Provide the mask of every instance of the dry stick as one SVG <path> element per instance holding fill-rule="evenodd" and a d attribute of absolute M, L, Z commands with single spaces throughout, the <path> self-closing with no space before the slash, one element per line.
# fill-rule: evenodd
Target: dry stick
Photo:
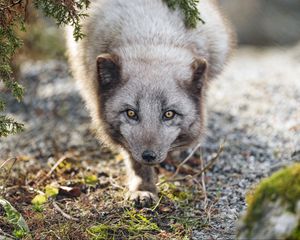
<path fill-rule="evenodd" d="M 43 182 L 48 178 L 50 177 L 53 172 L 59 165 L 60 164 L 69 157 L 69 155 L 65 155 L 59 159 L 53 166 L 49 172 L 48 172 L 46 176 L 41 179 L 38 183 L 39 184 Z"/>
<path fill-rule="evenodd" d="M 25 0 L 24 13 L 24 18 L 25 22 L 27 22 L 28 16 L 27 12 L 28 14 L 28 10 L 29 0 Z"/>
<path fill-rule="evenodd" d="M 179 172 L 181 167 L 190 159 L 201 145 L 200 141 L 196 146 L 191 152 L 178 166 L 175 172 L 171 178 L 173 178 L 177 175 L 178 175 Z"/>
<path fill-rule="evenodd" d="M 59 165 L 60 164 L 70 156 L 66 155 L 62 157 L 58 160 L 47 174 L 46 177 L 50 177 L 53 172 Z"/>
<path fill-rule="evenodd" d="M 12 164 L 9 169 L 5 177 L 6 179 L 7 182 L 8 176 L 9 176 L 14 165 L 18 159 L 19 158 L 13 158 L 13 160 Z"/>
<path fill-rule="evenodd" d="M 2 236 L 1 235 L 0 236 L 0 237 L 3 237 L 3 236 L 7 238 L 5 238 L 3 239 L 9 240 L 13 239 L 17 239 L 17 238 L 7 233 L 5 233 L 0 227 L 0 235 L 1 234 L 3 234 Z"/>
<path fill-rule="evenodd" d="M 1 11 L 14 7 L 16 5 L 21 4 L 23 0 L 19 0 L 17 1 L 12 3 L 12 4 L 5 6 L 1 6 L 0 9 Z"/>
<path fill-rule="evenodd" d="M 112 186 L 122 190 L 123 190 L 125 189 L 126 188 L 118 184 L 117 183 L 112 177 L 113 176 L 109 176 L 109 182 Z"/>
<path fill-rule="evenodd" d="M 63 211 L 56 203 L 57 202 L 53 202 L 53 204 L 54 208 L 66 218 L 70 220 L 77 221 L 79 221 L 79 219 L 71 216 L 71 215 L 68 214 Z"/>
<path fill-rule="evenodd" d="M 193 175 L 189 175 L 179 178 L 174 178 L 175 174 L 171 177 L 168 179 L 157 184 L 159 186 L 167 182 L 171 182 L 182 181 L 189 179 L 193 179 L 197 177 L 202 174 L 202 173 L 206 171 L 213 166 L 215 162 L 219 159 L 220 155 L 223 151 L 224 149 L 224 145 L 222 144 L 219 149 L 216 156 L 210 160 L 210 161 L 205 167 L 195 174 Z"/>
<path fill-rule="evenodd" d="M 206 188 L 205 179 L 205 172 L 203 172 L 202 174 L 201 172 L 201 177 L 202 189 L 204 196 L 204 209 L 208 208 L 207 207 L 208 201 Z M 200 162 L 201 169 L 204 169 L 204 161 L 202 157 L 201 160 L 201 164 Z"/>
<path fill-rule="evenodd" d="M 211 203 L 207 209 L 205 209 L 205 212 L 208 218 L 208 222 L 212 221 L 211 220 L 211 214 L 212 208 L 219 200 L 219 198 L 216 199 Z"/>
<path fill-rule="evenodd" d="M 9 178 L 9 176 L 14 165 L 18 159 L 19 158 L 14 157 L 16 158 L 12 158 L 8 159 L 1 164 L 0 169 L 7 163 L 12 160 L 13 161 L 12 164 L 7 172 L 5 178 L 3 179 L 5 179 L 2 187 L 4 188 L 1 188 L 1 191 L 3 191 L 6 186 L 7 182 Z"/>
<path fill-rule="evenodd" d="M 150 210 L 153 211 L 155 211 L 159 205 L 163 197 L 164 196 L 161 196 L 154 207 Z"/>
<path fill-rule="evenodd" d="M 16 158 L 10 158 L 6 160 L 2 163 L 1 162 L 0 169 L 6 164 L 10 161 L 12 160 L 16 161 Z"/>

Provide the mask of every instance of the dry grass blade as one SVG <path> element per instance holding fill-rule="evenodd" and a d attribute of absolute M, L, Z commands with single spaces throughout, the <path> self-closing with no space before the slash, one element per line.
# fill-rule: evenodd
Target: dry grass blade
<path fill-rule="evenodd" d="M 11 235 L 6 233 L 0 228 L 0 239 L 8 240 L 17 239 L 17 238 Z"/>
<path fill-rule="evenodd" d="M 206 188 L 205 177 L 205 173 L 204 171 L 201 175 L 201 181 L 202 189 L 204 197 L 204 209 L 206 209 L 207 208 L 208 200 Z M 204 161 L 201 157 L 201 169 L 204 169 Z"/>
<path fill-rule="evenodd" d="M 3 179 L 3 182 L 1 187 L 1 191 L 3 191 L 7 184 L 8 179 L 13 167 L 18 159 L 19 158 L 11 158 L 6 160 L 1 164 L 0 169 L 1 170 L 8 162 L 13 161 L 11 165 L 5 175 Z M 0 196 L 2 193 L 3 192 L 0 192 Z"/>
<path fill-rule="evenodd" d="M 51 175 L 58 166 L 70 156 L 66 155 L 62 157 L 53 165 L 53 166 L 49 172 L 47 173 L 46 177 L 50 177 Z"/>
<path fill-rule="evenodd" d="M 201 145 L 200 141 L 196 146 L 191 152 L 178 166 L 176 171 L 171 178 L 173 178 L 177 175 L 178 175 L 179 172 L 181 167 L 190 159 Z"/>
<path fill-rule="evenodd" d="M 41 179 L 38 183 L 38 185 L 45 181 L 45 180 L 51 176 L 51 175 L 60 164 L 68 158 L 70 157 L 69 155 L 65 155 L 63 156 L 55 163 L 51 169 L 47 174 L 46 176 Z"/>
<path fill-rule="evenodd" d="M 61 213 L 62 216 L 69 220 L 72 220 L 77 222 L 80 220 L 77 218 L 73 217 L 70 215 L 66 213 L 58 206 L 56 202 L 53 202 L 53 205 L 56 210 L 60 213 Z"/>
<path fill-rule="evenodd" d="M 14 158 L 10 158 L 6 160 L 3 160 L 5 161 L 1 163 L 0 168 L 0 169 L 6 165 L 9 161 L 14 161 L 14 162 L 18 159 Z"/>
<path fill-rule="evenodd" d="M 182 181 L 190 179 L 193 179 L 199 176 L 206 171 L 212 167 L 219 158 L 224 149 L 224 144 L 222 144 L 219 149 L 215 157 L 211 159 L 207 165 L 198 172 L 193 175 L 188 175 L 180 178 L 176 178 L 174 177 L 178 174 L 176 173 L 168 179 L 161 182 L 157 184 L 159 186 L 165 183 L 170 182 Z"/>

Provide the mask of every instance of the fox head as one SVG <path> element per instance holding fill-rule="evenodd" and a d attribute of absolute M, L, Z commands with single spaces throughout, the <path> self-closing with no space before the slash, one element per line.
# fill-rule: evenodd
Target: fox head
<path fill-rule="evenodd" d="M 162 162 L 166 157 L 168 152 L 174 150 L 186 147 L 197 142 L 200 138 L 202 134 L 204 122 L 203 110 L 204 92 L 206 85 L 206 61 L 202 59 L 185 58 L 181 59 L 165 59 L 155 58 L 151 59 L 134 57 L 127 59 L 122 58 L 114 54 L 101 54 L 97 59 L 97 76 L 99 88 L 99 93 L 101 105 L 101 115 L 106 133 L 111 139 L 115 143 L 124 148 L 133 159 L 143 164 L 152 165 Z"/>

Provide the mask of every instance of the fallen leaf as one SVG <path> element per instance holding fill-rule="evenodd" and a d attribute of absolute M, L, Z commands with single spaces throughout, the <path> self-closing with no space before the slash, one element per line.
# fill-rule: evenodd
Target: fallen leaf
<path fill-rule="evenodd" d="M 81 195 L 81 191 L 79 187 L 74 187 L 60 186 L 59 189 L 59 194 L 57 194 L 61 196 L 72 197 L 79 197 Z"/>
<path fill-rule="evenodd" d="M 49 185 L 48 184 L 45 188 L 45 193 L 47 197 L 54 197 L 58 195 L 59 191 L 60 190 L 56 187 Z"/>
<path fill-rule="evenodd" d="M 90 185 L 94 185 L 98 183 L 98 177 L 95 175 L 88 175 L 84 177 L 84 179 L 85 183 Z"/>
<path fill-rule="evenodd" d="M 36 195 L 32 200 L 31 203 L 34 205 L 41 205 L 47 202 L 47 196 L 44 194 L 40 194 Z"/>
<path fill-rule="evenodd" d="M 9 222 L 17 226 L 19 231 L 23 232 L 25 234 L 29 233 L 29 229 L 27 224 L 24 218 L 23 217 L 7 200 L 0 198 L 0 205 L 2 205 L 6 214 L 6 216 Z"/>

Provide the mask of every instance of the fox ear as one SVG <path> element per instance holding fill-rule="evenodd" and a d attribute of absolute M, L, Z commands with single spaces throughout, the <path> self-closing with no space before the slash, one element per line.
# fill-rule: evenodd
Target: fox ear
<path fill-rule="evenodd" d="M 204 83 L 206 75 L 207 64 L 206 60 L 205 60 L 201 58 L 194 60 L 194 62 L 192 64 L 193 75 L 192 78 L 192 83 L 193 87 L 194 87 L 198 90 L 200 90 L 202 87 Z"/>
<path fill-rule="evenodd" d="M 102 54 L 97 57 L 97 78 L 99 83 L 100 91 L 106 91 L 104 90 L 114 89 L 114 88 L 120 81 L 120 68 L 121 70 L 119 58 L 117 55 L 111 54 Z"/>

